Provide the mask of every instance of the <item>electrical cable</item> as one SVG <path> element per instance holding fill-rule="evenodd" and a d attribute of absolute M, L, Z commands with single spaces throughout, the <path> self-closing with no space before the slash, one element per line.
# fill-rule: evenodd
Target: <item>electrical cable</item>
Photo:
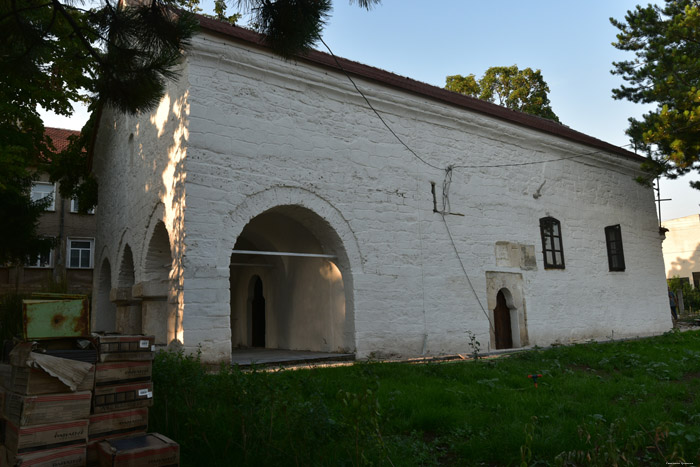
<path fill-rule="evenodd" d="M 444 211 L 440 213 L 451 243 L 462 270 L 467 280 L 467 282 L 478 304 L 485 316 L 489 323 L 489 327 L 491 331 L 495 334 L 495 328 L 490 318 L 477 293 L 470 279 L 463 262 L 460 256 L 455 243 L 452 235 L 450 231 L 449 226 L 445 218 L 446 214 Z"/>
<path fill-rule="evenodd" d="M 416 158 L 426 165 L 437 170 L 443 170 L 443 169 L 426 161 L 421 157 L 406 144 L 394 131 L 388 124 L 381 115 L 372 105 L 366 96 L 359 88 L 348 72 L 343 68 L 338 59 L 323 39 L 319 35 L 319 39 L 326 48 L 338 67 L 343 72 L 359 94 L 361 95 L 369 107 L 381 121 L 387 129 L 399 142 L 402 145 Z"/>
<path fill-rule="evenodd" d="M 348 72 L 343 67 L 336 56 L 325 41 L 319 35 L 318 39 L 326 48 L 338 67 L 345 75 L 352 84 L 355 89 L 362 97 L 368 106 L 397 141 L 416 158 L 424 164 L 436 170 L 444 170 L 445 176 L 443 182 L 442 205 L 443 210 L 439 212 L 441 216 L 454 251 L 469 286 L 479 306 L 487 319 L 489 323 L 490 330 L 495 333 L 495 328 L 470 279 L 455 243 L 445 216 L 449 213 L 450 209 L 449 191 L 452 180 L 453 170 L 457 168 L 474 169 L 494 168 L 515 167 L 548 163 L 585 157 L 604 152 L 602 149 L 587 153 L 577 154 L 571 156 L 541 161 L 533 161 L 517 163 L 474 165 L 463 164 L 457 165 L 449 165 L 443 169 L 426 161 L 407 145 L 394 131 L 374 107 L 363 92 L 359 88 Z"/>

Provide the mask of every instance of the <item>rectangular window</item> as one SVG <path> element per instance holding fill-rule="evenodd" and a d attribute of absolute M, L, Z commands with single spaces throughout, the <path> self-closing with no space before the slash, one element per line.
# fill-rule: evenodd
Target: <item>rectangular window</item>
<path fill-rule="evenodd" d="M 81 268 L 86 269 L 93 268 L 93 261 L 94 239 L 72 239 L 68 238 L 68 268 Z"/>
<path fill-rule="evenodd" d="M 73 198 L 71 199 L 70 208 L 70 212 L 73 213 L 79 213 L 79 205 L 78 200 L 77 198 Z M 93 208 L 89 210 L 88 210 L 86 214 L 93 214 L 95 213 L 95 209 Z"/>
<path fill-rule="evenodd" d="M 557 219 L 550 217 L 540 218 L 540 228 L 542 240 L 544 263 L 545 269 L 565 269 L 560 223 Z"/>
<path fill-rule="evenodd" d="M 620 224 L 612 226 L 605 227 L 605 232 L 608 258 L 610 271 L 625 271 L 625 264 Z"/>
<path fill-rule="evenodd" d="M 53 261 L 53 250 L 49 250 L 48 252 L 42 253 L 34 257 L 27 257 L 26 261 L 24 266 L 30 268 L 51 268 Z"/>
<path fill-rule="evenodd" d="M 46 211 L 55 211 L 55 184 L 50 183 L 46 182 L 33 182 L 31 190 L 31 200 L 35 202 L 46 198 L 50 196 L 50 204 L 46 207 Z"/>

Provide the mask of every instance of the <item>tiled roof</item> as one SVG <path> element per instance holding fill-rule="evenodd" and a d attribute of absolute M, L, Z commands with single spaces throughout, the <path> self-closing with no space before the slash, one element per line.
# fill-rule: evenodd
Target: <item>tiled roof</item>
<path fill-rule="evenodd" d="M 489 102 L 453 92 L 357 62 L 337 57 L 338 62 L 345 72 L 389 86 L 483 114 L 546 133 L 554 135 L 607 152 L 612 153 L 641 162 L 644 158 L 632 152 L 572 129 L 554 121 L 512 110 Z M 203 16 L 198 16 L 200 27 L 204 30 L 221 34 L 233 40 L 265 48 L 263 36 L 253 31 Z M 304 61 L 341 71 L 334 57 L 327 53 L 312 50 L 305 54 L 297 56 L 297 60 Z"/>
<path fill-rule="evenodd" d="M 48 127 L 45 128 L 45 133 L 51 140 L 56 150 L 56 152 L 60 152 L 67 148 L 68 144 L 68 136 L 76 136 L 80 134 L 80 131 L 64 129 Z"/>

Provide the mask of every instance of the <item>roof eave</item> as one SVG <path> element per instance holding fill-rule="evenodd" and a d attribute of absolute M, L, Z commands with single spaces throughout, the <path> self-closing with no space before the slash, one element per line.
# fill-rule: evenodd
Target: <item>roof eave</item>
<path fill-rule="evenodd" d="M 297 55 L 296 59 L 305 61 L 370 80 L 392 87 L 423 96 L 465 109 L 476 112 L 556 136 L 642 163 L 645 158 L 622 148 L 577 131 L 554 121 L 513 110 L 482 100 L 457 93 L 377 68 L 315 50 L 310 50 L 303 54 Z M 197 15 L 201 29 L 218 33 L 235 40 L 268 49 L 262 35 L 253 31 L 226 23 L 218 20 Z"/>

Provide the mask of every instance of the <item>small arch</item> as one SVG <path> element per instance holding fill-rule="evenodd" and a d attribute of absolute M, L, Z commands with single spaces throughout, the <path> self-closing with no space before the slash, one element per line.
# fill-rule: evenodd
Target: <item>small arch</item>
<path fill-rule="evenodd" d="M 129 245 L 126 243 L 122 256 L 122 258 L 118 273 L 117 283 L 117 287 L 132 287 L 135 282 L 135 270 L 132 251 Z"/>
<path fill-rule="evenodd" d="M 135 285 L 136 296 L 141 299 L 141 316 L 143 333 L 155 335 L 157 345 L 168 345 L 177 341 L 181 342 L 182 328 L 182 321 L 179 306 L 179 295 L 171 280 L 172 265 L 173 263 L 170 237 L 163 221 L 157 220 L 147 245 L 146 253 L 143 262 L 142 281 Z"/>
<path fill-rule="evenodd" d="M 143 273 L 145 281 L 159 280 L 158 281 L 168 280 L 170 275 L 170 270 L 172 266 L 172 260 L 170 238 L 164 223 L 160 220 L 154 228 L 153 233 L 149 241 L 144 263 L 144 269 Z"/>
<path fill-rule="evenodd" d="M 118 271 L 117 284 L 113 299 L 117 307 L 117 331 L 126 334 L 135 334 L 142 333 L 142 328 L 141 305 L 139 300 L 135 300 L 133 294 L 133 287 L 135 284 L 135 269 L 132 251 L 129 244 L 125 244 L 122 254 L 121 261 Z"/>
<path fill-rule="evenodd" d="M 513 348 L 513 329 L 511 317 L 512 309 L 512 295 L 508 289 L 503 288 L 498 291 L 496 298 L 496 306 L 493 310 L 494 321 L 495 349 L 506 349 Z"/>

